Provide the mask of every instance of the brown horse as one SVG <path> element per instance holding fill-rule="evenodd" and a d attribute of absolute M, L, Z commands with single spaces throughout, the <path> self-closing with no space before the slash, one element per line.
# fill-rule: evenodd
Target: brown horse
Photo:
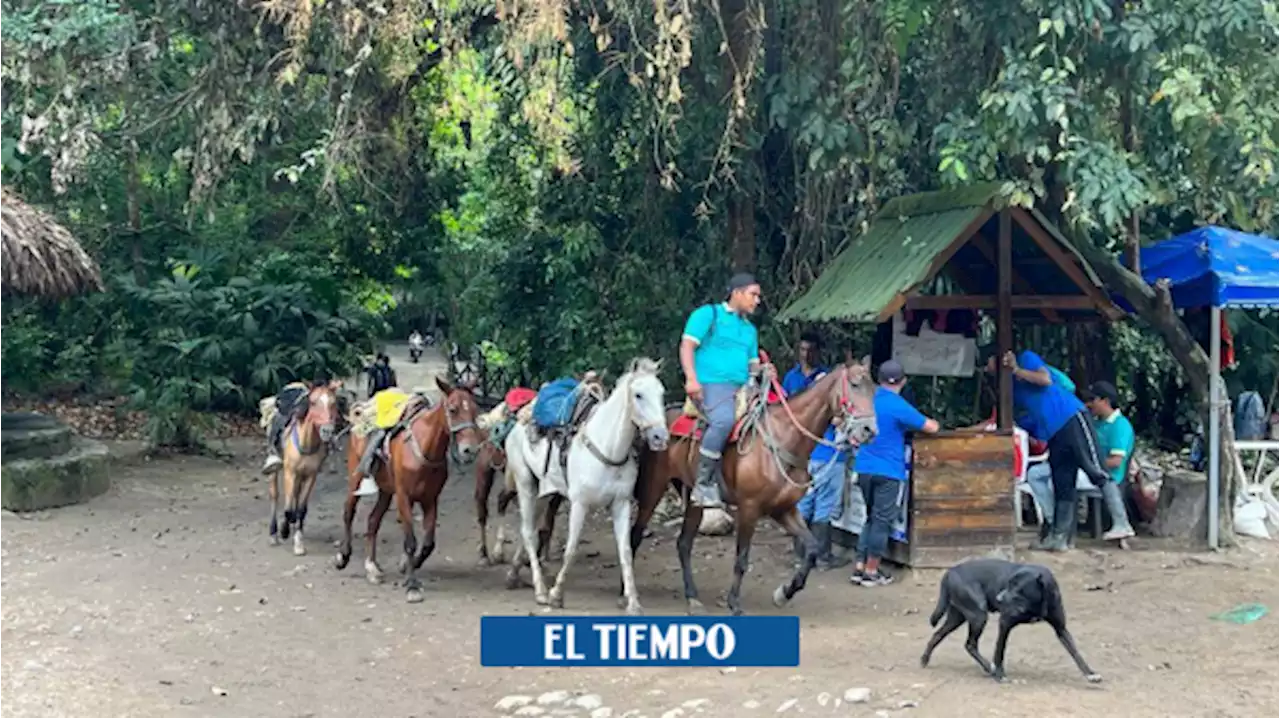
<path fill-rule="evenodd" d="M 476 456 L 483 438 L 476 424 L 477 406 L 471 387 L 453 386 L 438 377 L 436 381 L 443 395 L 442 401 L 434 408 L 422 410 L 410 419 L 408 426 L 388 442 L 389 461 L 379 461 L 374 477 L 379 489 L 375 505 L 369 514 L 366 538 L 366 578 L 373 583 L 380 583 L 384 575 L 376 560 L 377 537 L 381 522 L 394 496 L 404 537 L 400 570 L 405 576 L 406 598 L 411 604 L 422 601 L 422 585 L 415 572 L 434 551 L 439 496 L 448 478 L 450 454 L 460 463 L 467 463 Z M 334 564 L 339 571 L 347 566 L 352 550 L 352 526 L 359 498 L 355 493 L 361 478 L 356 472 L 367 438 L 353 435 L 348 446 L 349 487 L 344 510 L 344 535 Z M 413 527 L 413 507 L 415 503 L 422 508 L 424 537 L 420 549 Z"/>
<path fill-rule="evenodd" d="M 271 513 L 269 528 L 271 543 L 275 545 L 293 535 L 293 553 L 298 556 L 305 555 L 303 531 L 309 500 L 319 472 L 327 455 L 340 414 L 336 390 L 340 382 L 315 385 L 308 391 L 301 417 L 292 419 L 283 433 L 282 462 L 277 470 L 272 473 L 269 486 Z M 278 525 L 279 487 L 282 472 L 285 498 L 284 522 Z"/>
<path fill-rule="evenodd" d="M 478 549 L 481 564 L 486 566 L 503 563 L 504 559 L 505 543 L 505 526 L 500 525 L 494 542 L 490 548 L 487 539 L 487 526 L 489 514 L 488 501 L 497 476 L 505 474 L 506 456 L 504 449 L 487 440 L 480 450 L 476 463 L 474 496 L 480 537 Z M 547 561 L 556 515 L 565 498 L 557 493 L 542 499 L 540 508 L 538 534 L 539 557 Z M 509 507 L 518 496 L 517 490 L 505 478 L 497 499 L 497 509 L 499 517 L 505 517 Z M 516 540 L 516 551 L 512 558 L 516 571 L 508 575 L 508 588 L 514 589 L 524 587 L 518 576 L 518 568 L 528 564 L 528 556 L 524 554 L 522 542 Z"/>
<path fill-rule="evenodd" d="M 721 466 L 724 479 L 722 490 L 726 504 L 736 507 L 736 554 L 733 583 L 726 600 L 734 615 L 742 614 L 740 594 L 756 524 L 763 515 L 775 519 L 792 537 L 800 537 L 806 547 L 806 556 L 789 583 L 779 585 L 773 596 L 775 605 L 782 606 L 804 587 L 809 573 L 817 561 L 818 545 L 795 506 L 808 490 L 807 458 L 835 416 L 842 415 L 847 434 L 859 442 L 875 431 L 872 398 L 874 387 L 868 378 L 869 357 L 860 363 L 846 364 L 824 376 L 803 393 L 764 410 L 757 423 L 740 438 L 734 438 L 724 451 Z M 685 513 L 677 545 L 689 613 L 705 611 L 694 584 L 691 565 L 692 548 L 704 511 L 687 499 L 695 477 L 699 439 L 675 428 L 683 413 L 675 408 L 666 416 L 672 429 L 672 443 L 666 452 L 645 452 L 636 489 L 639 511 L 631 532 L 632 552 L 638 551 L 651 515 L 669 485 L 675 485 L 685 499 Z"/>

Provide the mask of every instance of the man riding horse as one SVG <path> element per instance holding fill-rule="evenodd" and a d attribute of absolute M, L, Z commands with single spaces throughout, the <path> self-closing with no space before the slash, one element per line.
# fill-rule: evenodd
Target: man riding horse
<path fill-rule="evenodd" d="M 747 317 L 756 311 L 761 299 L 760 285 L 750 273 L 737 273 L 729 280 L 727 301 L 702 306 L 691 313 L 684 328 L 679 353 L 685 379 L 685 391 L 706 418 L 708 426 L 702 438 L 695 484 L 691 492 L 692 503 L 703 508 L 720 508 L 723 504 L 715 474 L 725 446 L 733 430 L 737 391 L 761 374 L 757 330 Z"/>

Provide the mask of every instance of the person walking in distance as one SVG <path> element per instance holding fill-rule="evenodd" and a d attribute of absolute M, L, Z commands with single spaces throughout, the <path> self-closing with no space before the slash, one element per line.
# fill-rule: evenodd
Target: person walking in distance
<path fill-rule="evenodd" d="M 905 383 L 905 373 L 900 363 L 891 359 L 879 366 L 879 384 L 873 397 L 877 435 L 860 447 L 855 457 L 855 469 L 866 506 L 867 518 L 859 538 L 856 563 L 851 579 L 852 583 L 868 587 L 886 585 L 893 579 L 879 571 L 882 558 L 886 554 L 893 523 L 900 513 L 905 496 L 909 477 L 906 462 L 906 436 L 908 432 L 921 431 L 935 434 L 939 429 L 938 422 L 925 416 L 901 396 Z"/>
<path fill-rule="evenodd" d="M 757 329 L 747 318 L 756 311 L 761 299 L 761 286 L 750 273 L 737 273 L 729 280 L 726 301 L 701 306 L 691 313 L 685 324 L 679 350 L 680 361 L 685 378 L 685 391 L 707 419 L 709 424 L 702 438 L 695 482 L 690 498 L 692 503 L 703 508 L 718 508 L 723 506 L 719 484 L 715 474 L 735 420 L 735 398 L 739 389 L 760 373 L 760 364 Z"/>

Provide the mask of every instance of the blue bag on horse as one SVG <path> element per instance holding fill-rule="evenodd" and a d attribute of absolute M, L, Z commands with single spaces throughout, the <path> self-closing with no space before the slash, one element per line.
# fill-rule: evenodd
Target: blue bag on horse
<path fill-rule="evenodd" d="M 538 393 L 533 410 L 533 421 L 540 428 L 545 429 L 565 426 L 570 422 L 576 403 L 579 383 L 577 379 L 569 377 L 556 380 L 543 387 Z"/>

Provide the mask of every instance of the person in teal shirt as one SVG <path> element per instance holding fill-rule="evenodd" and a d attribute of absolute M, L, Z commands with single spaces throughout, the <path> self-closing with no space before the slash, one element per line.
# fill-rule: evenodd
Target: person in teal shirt
<path fill-rule="evenodd" d="M 687 394 L 699 407 L 709 424 L 703 435 L 695 483 L 690 498 L 692 503 L 703 508 L 718 508 L 723 505 L 718 484 L 713 476 L 735 423 L 735 400 L 737 392 L 760 367 L 757 329 L 747 318 L 758 308 L 761 297 L 760 285 L 751 274 L 739 273 L 730 278 L 726 301 L 702 306 L 691 313 L 683 331 L 679 353 Z"/>
<path fill-rule="evenodd" d="M 1111 519 L 1111 527 L 1103 536 L 1103 540 L 1123 540 L 1135 536 L 1128 517 L 1123 496 L 1123 491 L 1135 445 L 1135 435 L 1131 422 L 1118 410 L 1119 396 L 1115 386 L 1106 381 L 1094 382 L 1083 394 L 1086 405 L 1094 417 L 1093 422 L 1103 465 L 1111 478 L 1099 487 Z"/>

